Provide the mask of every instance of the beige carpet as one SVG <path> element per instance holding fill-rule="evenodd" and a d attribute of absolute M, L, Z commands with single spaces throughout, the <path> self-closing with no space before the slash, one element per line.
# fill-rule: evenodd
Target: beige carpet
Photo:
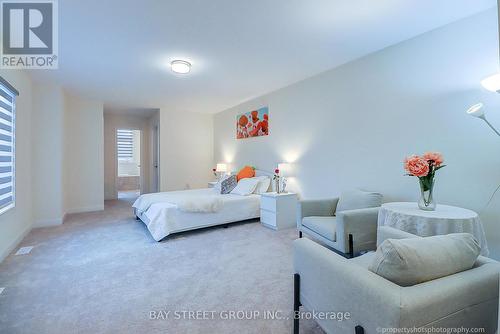
<path fill-rule="evenodd" d="M 0 333 L 185 333 L 291 333 L 291 320 L 264 320 L 264 311 L 280 311 L 285 317 L 291 312 L 293 295 L 291 243 L 296 237 L 295 230 L 273 231 L 263 227 L 257 222 L 232 225 L 226 229 L 219 227 L 181 234 L 158 243 L 153 240 L 142 223 L 134 221 L 128 201 L 114 201 L 107 203 L 104 212 L 73 215 L 62 226 L 33 230 L 20 246 L 35 246 L 29 255 L 10 255 L 0 266 L 0 287 L 6 287 L 0 295 Z M 224 320 L 234 311 L 258 311 L 260 315 L 251 320 Z M 312 321 L 302 321 L 301 333 L 321 333 L 320 328 Z M 151 311 L 171 311 L 166 320 L 158 319 L 150 320 Z M 203 315 L 195 314 L 196 319 L 181 319 L 190 315 L 182 311 L 208 311 Z"/>

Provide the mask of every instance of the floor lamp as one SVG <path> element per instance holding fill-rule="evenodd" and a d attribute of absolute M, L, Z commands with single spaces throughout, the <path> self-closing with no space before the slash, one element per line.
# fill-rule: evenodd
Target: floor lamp
<path fill-rule="evenodd" d="M 482 103 L 479 103 L 472 106 L 467 110 L 467 114 L 482 119 L 499 137 L 500 135 L 499 131 L 486 119 L 486 118 Z M 490 203 L 496 193 L 499 189 L 500 185 L 499 185 L 490 198 L 486 206 L 487 207 Z M 500 333 L 500 314 L 498 317 L 498 328 L 496 333 Z M 499 281 L 499 288 L 500 286 L 500 279 Z M 500 309 L 500 303 L 499 305 L 499 311 Z"/>
<path fill-rule="evenodd" d="M 467 114 L 481 119 L 499 136 L 500 136 L 500 132 L 486 119 L 485 114 L 484 108 L 482 103 L 479 103 L 472 106 L 467 110 Z"/>

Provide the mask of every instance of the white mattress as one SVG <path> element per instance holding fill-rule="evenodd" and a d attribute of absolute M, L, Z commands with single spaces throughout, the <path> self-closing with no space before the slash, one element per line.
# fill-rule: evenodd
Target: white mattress
<path fill-rule="evenodd" d="M 260 195 L 254 194 L 247 196 L 243 196 L 230 194 L 218 195 L 222 199 L 223 203 L 222 207 L 218 212 L 210 213 L 184 212 L 178 209 L 176 204 L 168 202 L 152 203 L 145 212 L 138 212 L 136 213 L 146 225 L 154 239 L 158 241 L 173 233 L 233 222 L 256 218 L 260 217 Z M 211 188 L 206 188 L 202 189 L 190 190 L 183 191 L 183 194 L 190 196 L 214 196 L 215 190 Z"/>

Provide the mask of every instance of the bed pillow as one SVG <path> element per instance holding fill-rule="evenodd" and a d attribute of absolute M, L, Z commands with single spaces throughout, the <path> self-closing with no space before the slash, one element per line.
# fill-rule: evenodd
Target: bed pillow
<path fill-rule="evenodd" d="M 236 175 L 226 175 L 218 182 L 217 183 L 214 188 L 215 188 L 216 192 L 222 194 L 227 194 L 231 192 L 236 186 L 237 184 L 237 180 Z"/>
<path fill-rule="evenodd" d="M 229 175 L 227 179 L 224 180 L 221 184 L 221 194 L 229 194 L 237 185 L 237 179 L 236 175 Z"/>
<path fill-rule="evenodd" d="M 229 175 L 225 175 L 221 177 L 216 183 L 213 188 L 217 193 L 221 193 L 221 186 L 223 181 L 229 177 Z"/>
<path fill-rule="evenodd" d="M 254 192 L 256 194 L 260 194 L 268 192 L 271 181 L 269 177 L 267 176 L 258 176 L 254 178 L 259 180 L 259 182 Z"/>
<path fill-rule="evenodd" d="M 471 269 L 479 255 L 481 249 L 478 242 L 471 234 L 465 233 L 456 233 L 454 234 L 442 235 L 420 238 L 398 239 L 387 239 L 378 247 L 369 270 L 401 286 L 410 286 L 454 274 L 463 271 Z"/>
<path fill-rule="evenodd" d="M 249 166 L 246 166 L 240 170 L 237 175 L 237 179 L 238 183 L 241 179 L 248 178 L 253 178 L 255 175 L 255 170 L 253 167 Z"/>
<path fill-rule="evenodd" d="M 255 190 L 260 181 L 256 178 L 244 178 L 239 181 L 237 185 L 231 192 L 231 194 L 233 194 L 247 196 L 253 193 Z"/>

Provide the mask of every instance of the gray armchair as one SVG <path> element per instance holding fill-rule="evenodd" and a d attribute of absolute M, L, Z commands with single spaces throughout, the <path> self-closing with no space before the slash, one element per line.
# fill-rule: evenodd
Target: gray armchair
<path fill-rule="evenodd" d="M 400 286 L 376 274 L 368 269 L 376 253 L 370 252 L 354 259 L 346 259 L 310 240 L 304 238 L 294 241 L 294 315 L 299 309 L 302 304 L 307 311 L 342 312 L 349 312 L 349 319 L 317 318 L 317 322 L 326 333 L 379 333 L 382 329 L 414 329 L 439 329 L 464 328 L 471 331 L 480 327 L 482 333 L 495 333 L 497 326 L 500 263 L 480 255 L 472 269 L 411 286 Z M 414 235 L 388 227 L 379 227 L 378 244 L 388 239 L 421 238 Z M 299 317 L 294 317 L 294 334 L 299 333 Z"/>
<path fill-rule="evenodd" d="M 361 191 L 362 190 L 354 190 L 343 193 L 339 198 L 312 200 L 302 200 L 298 203 L 297 222 L 297 227 L 300 239 L 304 233 L 330 247 L 347 257 L 352 257 L 356 254 L 362 251 L 373 250 L 376 248 L 376 237 L 378 213 L 382 200 L 382 195 L 378 193 Z"/>

